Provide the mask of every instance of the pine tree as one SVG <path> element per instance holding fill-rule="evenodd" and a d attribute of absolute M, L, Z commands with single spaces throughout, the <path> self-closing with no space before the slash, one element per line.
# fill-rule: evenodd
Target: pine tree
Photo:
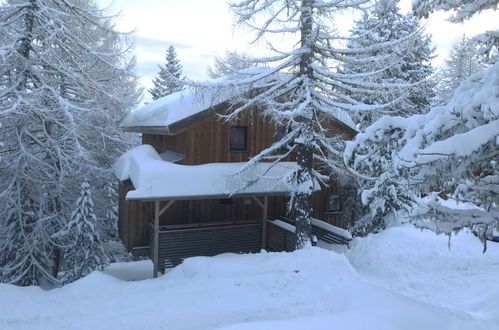
<path fill-rule="evenodd" d="M 207 69 L 208 75 L 211 79 L 217 79 L 223 77 L 231 76 L 235 75 L 239 71 L 252 67 L 253 65 L 248 55 L 234 51 L 226 51 L 224 57 L 216 57 L 215 60 L 214 66 Z"/>
<path fill-rule="evenodd" d="M 165 66 L 158 65 L 160 70 L 157 77 L 153 79 L 154 87 L 148 90 L 152 96 L 154 100 L 164 96 L 172 94 L 182 90 L 183 86 L 180 80 L 182 73 L 182 67 L 178 58 L 174 47 L 170 46 L 166 52 L 166 62 Z"/>
<path fill-rule="evenodd" d="M 338 72 L 334 64 L 352 61 L 380 61 L 379 57 L 370 54 L 389 45 L 396 46 L 397 42 L 384 43 L 354 52 L 337 46 L 344 38 L 336 35 L 331 27 L 335 15 L 348 8 L 359 8 L 365 1 L 321 2 L 310 0 L 281 0 L 277 1 L 249 0 L 231 5 L 239 23 L 247 25 L 255 31 L 257 40 L 263 40 L 266 36 L 278 33 L 283 39 L 292 40 L 290 49 L 276 49 L 276 44 L 269 46 L 274 55 L 262 58 L 256 58 L 251 61 L 257 68 L 241 71 L 231 79 L 220 82 L 200 84 L 200 87 L 218 89 L 234 88 L 238 97 L 232 101 L 239 106 L 227 115 L 227 120 L 234 120 L 243 112 L 259 105 L 264 109 L 261 113 L 288 132 L 282 139 L 250 160 L 240 172 L 234 175 L 231 183 L 234 191 L 255 181 L 252 168 L 260 161 L 271 161 L 276 164 L 291 154 L 296 154 L 297 166 L 281 179 L 284 184 L 288 184 L 291 194 L 288 209 L 295 221 L 298 249 L 310 244 L 310 225 L 312 209 L 311 197 L 314 190 L 329 180 L 330 173 L 321 170 L 326 168 L 336 173 L 343 170 L 339 159 L 342 146 L 341 137 L 332 135 L 326 128 L 327 123 L 347 118 L 349 112 L 362 109 L 366 111 L 379 109 L 387 104 L 368 105 L 354 100 L 347 94 L 352 88 L 400 92 L 402 84 L 366 84 L 357 78 L 368 77 L 372 72 L 351 75 Z M 283 148 L 289 151 L 282 153 Z"/>
<path fill-rule="evenodd" d="M 480 60 L 475 48 L 471 42 L 463 36 L 461 40 L 453 45 L 449 58 L 446 62 L 445 66 L 439 74 L 440 78 L 437 86 L 438 96 L 437 103 L 447 103 L 451 98 L 455 90 L 462 82 L 473 74 L 478 72 L 484 70 L 485 66 Z"/>
<path fill-rule="evenodd" d="M 64 255 L 65 272 L 63 282 L 67 283 L 74 281 L 87 275 L 93 271 L 100 268 L 109 262 L 101 243 L 97 226 L 97 219 L 94 210 L 90 186 L 88 182 L 84 181 L 81 186 L 81 192 L 80 196 L 76 202 L 75 209 L 71 215 L 71 219 L 66 226 L 64 230 L 57 235 L 62 238 L 69 243 L 65 248 Z"/>
<path fill-rule="evenodd" d="M 109 16 L 101 12 L 93 2 L 85 0 L 56 1 L 52 0 L 10 0 L 0 6 L 0 99 L 0 120 L 4 125 L 0 137 L 5 143 L 0 153 L 2 160 L 0 164 L 0 223 L 5 239 L 0 241 L 0 255 L 10 256 L 0 262 L 1 276 L 0 281 L 22 285 L 40 284 L 47 281 L 57 283 L 60 246 L 54 236 L 67 223 L 72 207 L 71 202 L 77 195 L 80 178 L 89 173 L 101 179 L 105 176 L 105 152 L 114 153 L 108 148 L 123 145 L 116 127 L 112 131 L 107 127 L 109 118 L 115 118 L 130 105 L 130 99 L 116 92 L 137 95 L 132 74 L 128 72 L 130 60 L 120 46 L 125 36 L 113 32 Z"/>
<path fill-rule="evenodd" d="M 100 232 L 106 234 L 108 239 L 114 239 L 118 238 L 118 194 L 115 187 L 112 183 L 112 181 L 108 181 L 106 185 L 107 195 L 107 199 L 108 206 L 106 211 L 106 215 L 104 221 L 101 226 L 104 228 Z"/>
<path fill-rule="evenodd" d="M 386 58 L 385 62 L 391 63 L 389 68 L 371 76 L 365 78 L 366 82 L 379 84 L 386 83 L 398 83 L 411 85 L 405 96 L 392 105 L 384 108 L 379 111 L 359 112 L 353 119 L 364 128 L 370 125 L 384 114 L 401 115 L 405 116 L 418 113 L 424 113 L 428 111 L 434 94 L 433 90 L 434 84 L 430 78 L 433 72 L 430 62 L 432 52 L 430 36 L 423 34 L 417 19 L 410 14 L 402 15 L 397 6 L 398 0 L 378 0 L 370 11 L 365 13 L 362 19 L 358 20 L 351 32 L 351 38 L 348 43 L 348 47 L 352 50 L 366 48 L 380 43 L 408 39 L 396 47 L 388 47 L 375 51 L 373 55 Z M 352 91 L 352 97 L 367 104 L 377 104 L 389 102 L 394 97 L 389 93 L 376 93 L 372 91 Z M 353 62 L 343 68 L 346 73 L 359 73 L 381 69 L 387 64 L 384 63 L 374 63 L 376 67 L 368 67 L 372 62 Z"/>
<path fill-rule="evenodd" d="M 364 203 L 371 207 L 373 214 L 385 214 L 391 211 L 405 210 L 419 226 L 425 227 L 450 235 L 455 231 L 465 227 L 473 228 L 485 245 L 485 236 L 499 218 L 499 169 L 498 165 L 499 153 L 498 143 L 499 139 L 499 96 L 497 92 L 499 85 L 499 61 L 483 72 L 476 73 L 460 84 L 447 104 L 432 108 L 429 113 L 406 118 L 385 116 L 357 136 L 355 140 L 347 144 L 345 155 L 345 162 L 364 184 L 362 195 Z M 441 194 L 462 202 L 469 202 L 482 207 L 478 210 L 454 210 L 441 205 L 435 196 Z M 438 5 L 429 1 L 415 1 L 416 9 L 422 3 Z M 468 6 L 480 8 L 482 2 L 470 2 Z M 432 196 L 428 202 L 420 199 L 420 194 Z M 458 14 L 461 9 L 457 1 Z"/>

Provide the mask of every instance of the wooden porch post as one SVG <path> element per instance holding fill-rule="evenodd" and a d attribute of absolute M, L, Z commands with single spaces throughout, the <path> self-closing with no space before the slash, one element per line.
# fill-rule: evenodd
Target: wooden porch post
<path fill-rule="evenodd" d="M 268 203 L 268 196 L 264 196 L 263 211 L 262 230 L 262 249 L 266 249 L 267 247 L 267 231 Z"/>
<path fill-rule="evenodd" d="M 153 272 L 153 277 L 156 278 L 158 274 L 159 269 L 158 268 L 158 256 L 159 250 L 158 252 L 159 244 L 159 217 L 160 213 L 159 206 L 160 208 L 160 203 L 159 201 L 155 201 L 154 214 L 154 237 L 153 256 L 153 263 L 154 267 Z"/>

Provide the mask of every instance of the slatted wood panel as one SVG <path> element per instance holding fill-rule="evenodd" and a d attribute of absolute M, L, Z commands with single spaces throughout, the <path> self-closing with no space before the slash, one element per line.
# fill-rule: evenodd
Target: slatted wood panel
<path fill-rule="evenodd" d="M 339 244 L 348 245 L 351 240 L 351 239 L 345 237 L 317 226 L 313 225 L 312 226 L 312 235 L 314 235 L 319 239 L 327 243 L 334 244 Z"/>
<path fill-rule="evenodd" d="M 195 256 L 212 256 L 217 254 L 230 252 L 235 253 L 256 253 L 260 251 L 261 247 L 261 224 L 246 224 L 244 225 L 237 225 L 219 226 L 203 228 L 164 230 L 159 231 L 159 270 L 176 266 L 181 263 L 184 258 Z M 151 239 L 150 246 L 154 246 L 153 226 L 150 225 L 150 235 Z"/>
<path fill-rule="evenodd" d="M 293 233 L 281 227 L 280 227 L 269 221 L 267 221 L 267 249 L 271 251 L 278 252 L 284 252 L 282 251 L 290 252 L 295 250 L 296 246 L 296 237 L 295 233 Z"/>

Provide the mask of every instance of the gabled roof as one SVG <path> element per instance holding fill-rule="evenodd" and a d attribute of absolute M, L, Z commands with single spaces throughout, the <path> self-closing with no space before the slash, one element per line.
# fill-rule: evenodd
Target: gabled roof
<path fill-rule="evenodd" d="M 160 98 L 133 112 L 126 117 L 121 124 L 121 127 L 130 132 L 146 132 L 162 134 L 168 134 L 187 124 L 204 118 L 215 111 L 226 110 L 230 104 L 230 100 L 236 96 L 239 90 L 228 87 L 224 90 L 217 89 L 217 95 L 212 95 L 210 90 L 197 90 L 193 88 L 188 88 L 179 92 Z M 336 108 L 334 116 L 338 123 L 356 132 L 357 130 L 356 125 L 345 111 Z"/>
<path fill-rule="evenodd" d="M 164 161 L 151 145 L 141 145 L 127 152 L 119 158 L 113 168 L 115 176 L 122 181 L 130 179 L 135 189 L 127 193 L 126 200 L 155 200 L 178 199 L 207 198 L 226 198 L 232 193 L 234 188 L 230 186 L 229 181 L 231 175 L 236 173 L 247 163 L 213 163 L 193 166 L 181 165 Z M 234 196 L 238 197 L 248 195 L 252 196 L 261 195 L 286 194 L 290 191 L 290 187 L 282 182 L 282 178 L 297 165 L 293 162 L 282 162 L 269 169 L 272 163 L 258 163 L 252 174 L 259 178 L 248 187 L 238 191 Z"/>

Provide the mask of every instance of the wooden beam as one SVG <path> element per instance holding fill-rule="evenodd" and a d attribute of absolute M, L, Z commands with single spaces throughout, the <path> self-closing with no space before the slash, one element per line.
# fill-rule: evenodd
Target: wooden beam
<path fill-rule="evenodd" d="M 160 203 L 159 201 L 155 201 L 154 212 L 154 237 L 153 256 L 153 277 L 156 278 L 158 274 L 159 268 L 158 270 L 159 241 L 159 222 L 160 208 L 159 210 Z"/>
<path fill-rule="evenodd" d="M 166 210 L 172 206 L 175 201 L 176 200 L 170 200 L 164 207 L 159 210 L 159 215 L 157 216 L 161 216 Z"/>
<path fill-rule="evenodd" d="M 267 232 L 268 204 L 268 196 L 264 196 L 263 209 L 262 229 L 262 249 L 266 249 L 267 247 Z"/>
<path fill-rule="evenodd" d="M 252 196 L 252 199 L 263 209 L 264 209 L 264 205 L 256 196 Z M 265 197 L 266 199 L 266 196 Z"/>

